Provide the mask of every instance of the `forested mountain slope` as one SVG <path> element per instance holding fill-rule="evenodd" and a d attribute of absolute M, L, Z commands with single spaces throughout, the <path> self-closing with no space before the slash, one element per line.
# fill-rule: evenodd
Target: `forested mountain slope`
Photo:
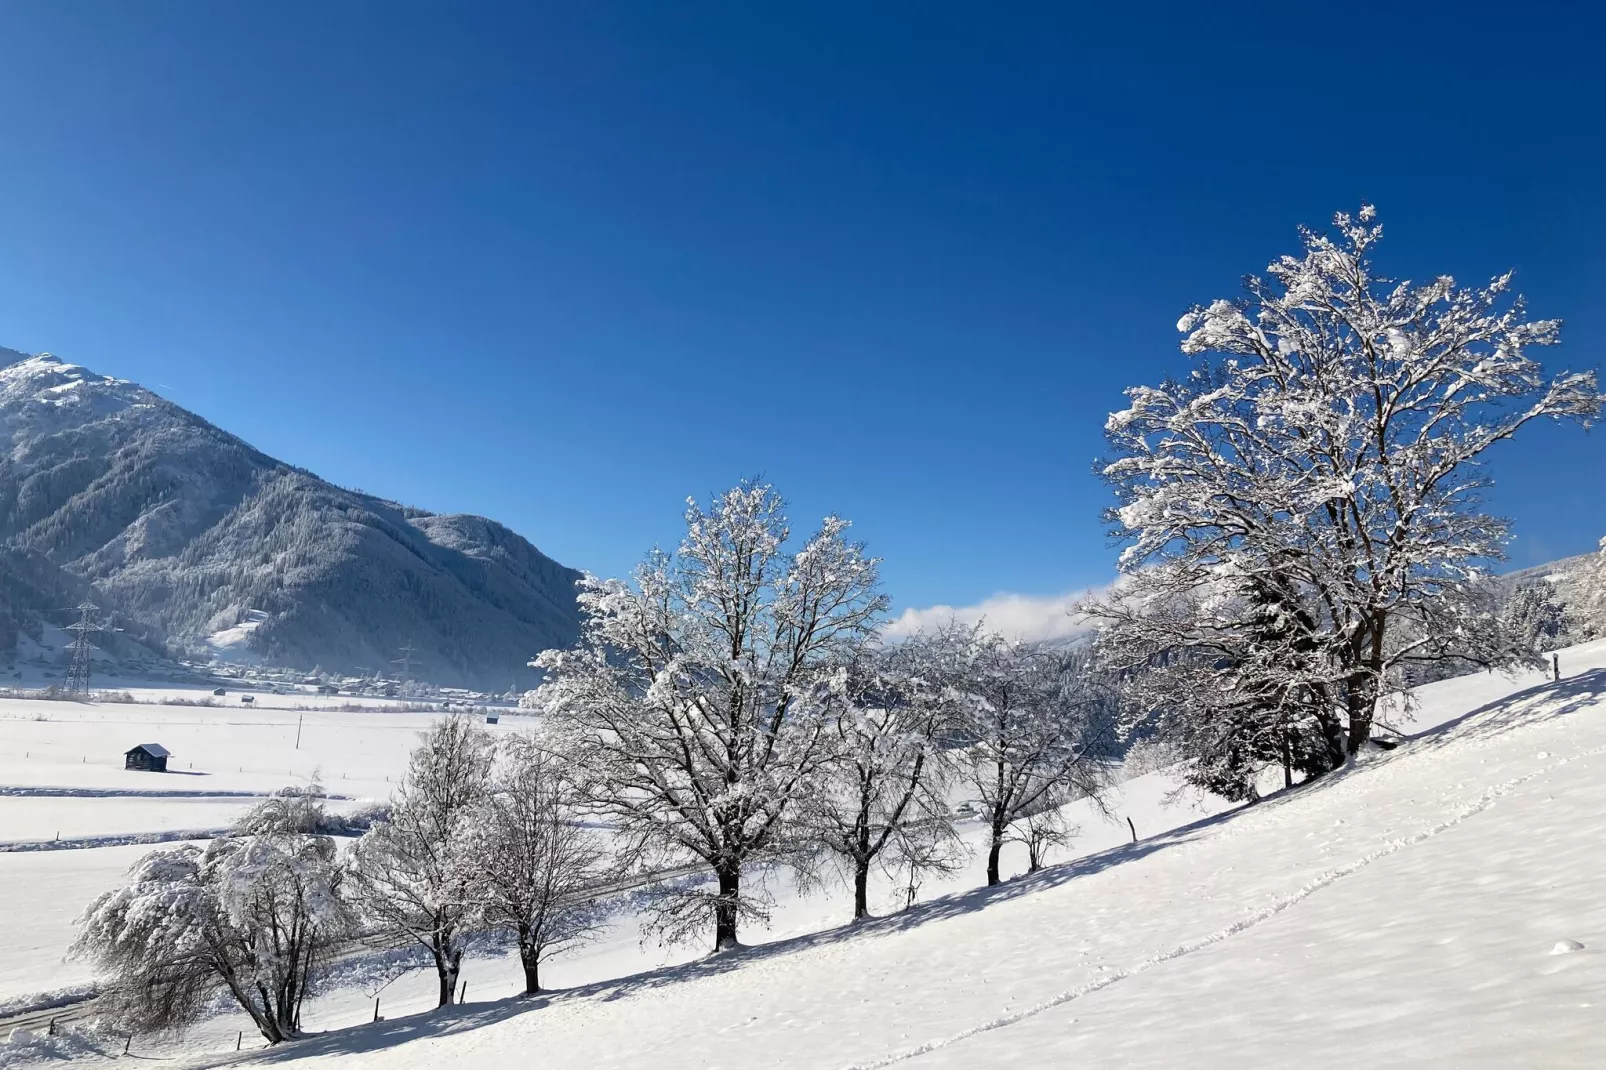
<path fill-rule="evenodd" d="M 338 487 L 273 458 L 137 384 L 96 374 L 48 355 L 31 356 L 0 350 L 0 587 L 11 596 L 0 629 L 27 629 L 40 618 L 60 623 L 66 598 L 88 593 L 116 614 L 126 634 L 175 651 L 199 651 L 221 633 L 236 641 L 229 651 L 277 664 L 345 670 L 390 668 L 402 646 L 411 644 L 413 673 L 436 682 L 499 689 L 532 680 L 525 663 L 535 652 L 576 637 L 575 572 L 557 564 L 511 530 L 481 517 L 435 515 Z"/>

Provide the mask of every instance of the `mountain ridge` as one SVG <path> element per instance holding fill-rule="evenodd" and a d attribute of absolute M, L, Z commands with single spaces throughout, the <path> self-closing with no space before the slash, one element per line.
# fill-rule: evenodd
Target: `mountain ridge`
<path fill-rule="evenodd" d="M 306 469 L 283 462 L 134 382 L 100 375 L 50 355 L 0 351 L 0 591 L 16 590 L 10 632 L 59 616 L 40 604 L 75 592 L 92 593 L 150 645 L 193 655 L 219 653 L 300 668 L 387 672 L 404 646 L 414 649 L 412 670 L 432 682 L 497 690 L 534 682 L 526 661 L 542 648 L 572 643 L 579 627 L 573 587 L 580 574 L 548 558 L 514 531 L 486 517 L 430 512 L 331 484 Z M 232 638 L 223 648 L 208 644 L 220 632 Z M 7 625 L 0 622 L 0 648 L 6 645 Z"/>

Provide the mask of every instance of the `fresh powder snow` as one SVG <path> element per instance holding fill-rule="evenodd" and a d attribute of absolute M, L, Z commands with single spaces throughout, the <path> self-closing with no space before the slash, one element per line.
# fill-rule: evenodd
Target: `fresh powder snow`
<path fill-rule="evenodd" d="M 1606 857 L 1598 850 L 1598 815 L 1606 805 L 1606 642 L 1563 650 L 1564 680 L 1479 674 L 1422 686 L 1411 737 L 1394 752 L 1368 751 L 1352 766 L 1305 787 L 1212 817 L 1175 795 L 1176 780 L 1162 771 L 1126 782 L 1112 803 L 1119 825 L 1079 812 L 1078 858 L 981 891 L 977 864 L 951 883 L 926 885 L 914 909 L 895 911 L 897 890 L 883 883 L 872 906 L 883 917 L 847 927 L 841 890 L 800 897 L 778 873 L 771 878 L 779 900 L 772 928 L 745 934 L 752 947 L 710 959 L 641 942 L 628 912 L 594 945 L 550 965 L 551 994 L 520 1000 L 516 956 L 469 958 L 466 1005 L 427 1011 L 433 979 L 415 973 L 378 993 L 385 1022 L 371 1023 L 375 982 L 338 989 L 309 1008 L 308 1027 L 331 1031 L 273 1052 L 275 1065 L 310 1066 L 337 1055 L 345 1066 L 408 1070 L 450 1062 L 489 1068 L 524 1066 L 534 1054 L 554 1068 L 851 1067 L 1410 1065 L 1586 1067 L 1600 1065 L 1606 1051 L 1606 966 L 1594 950 L 1606 936 Z M 230 1060 L 241 1016 L 221 1015 L 179 1044 L 147 1048 L 200 1066 Z M 139 849 L 115 848 L 0 858 L 0 873 L 15 860 L 37 865 Z M 1126 844 L 1130 816 L 1141 840 Z M 40 988 L 78 979 L 64 972 Z"/>

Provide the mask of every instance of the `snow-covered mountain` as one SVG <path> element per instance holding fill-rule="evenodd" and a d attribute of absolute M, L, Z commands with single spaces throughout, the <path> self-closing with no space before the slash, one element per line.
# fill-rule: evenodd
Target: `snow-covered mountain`
<path fill-rule="evenodd" d="M 577 632 L 573 571 L 553 561 L 511 530 L 482 517 L 437 515 L 344 489 L 267 455 L 135 383 L 100 375 L 50 356 L 0 350 L 0 649 L 44 620 L 61 623 L 64 608 L 86 593 L 117 614 L 124 636 L 176 651 L 212 649 L 284 665 L 346 670 L 387 669 L 410 644 L 414 674 L 440 683 L 500 689 L 531 682 L 527 659 L 543 648 L 571 643 Z"/>
<path fill-rule="evenodd" d="M 1586 579 L 1586 574 L 1600 564 L 1600 554 L 1588 553 L 1565 558 L 1503 574 L 1500 578 L 1505 587 L 1513 589 L 1526 584 L 1547 582 L 1566 592 L 1571 592 Z"/>

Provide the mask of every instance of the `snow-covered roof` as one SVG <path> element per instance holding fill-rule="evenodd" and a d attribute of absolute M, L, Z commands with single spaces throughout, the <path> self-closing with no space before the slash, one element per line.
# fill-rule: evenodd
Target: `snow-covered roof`
<path fill-rule="evenodd" d="M 159 744 L 151 743 L 145 743 L 132 748 L 129 753 L 136 751 L 143 751 L 154 757 L 165 757 L 170 756 L 170 752 L 166 748 Z"/>

